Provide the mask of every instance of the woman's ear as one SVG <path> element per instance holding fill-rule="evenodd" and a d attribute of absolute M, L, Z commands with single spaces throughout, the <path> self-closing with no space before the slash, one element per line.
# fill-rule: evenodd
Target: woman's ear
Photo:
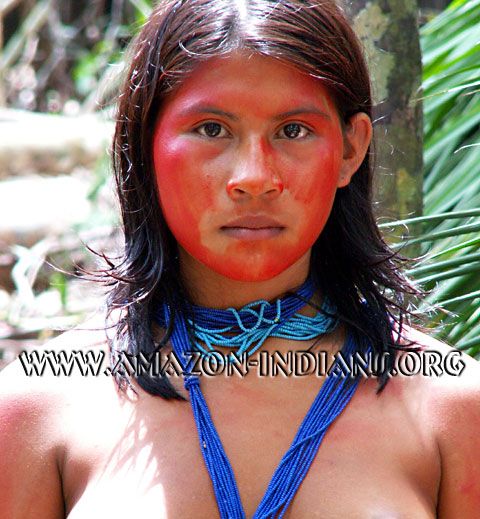
<path fill-rule="evenodd" d="M 344 130 L 344 150 L 341 169 L 337 186 L 339 188 L 347 186 L 360 166 L 364 159 L 371 141 L 373 132 L 371 120 L 369 116 L 362 112 L 358 112 L 350 118 Z"/>

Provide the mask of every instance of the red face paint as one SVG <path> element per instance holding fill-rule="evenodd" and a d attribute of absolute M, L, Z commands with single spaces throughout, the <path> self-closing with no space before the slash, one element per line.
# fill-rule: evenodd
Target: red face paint
<path fill-rule="evenodd" d="M 263 281 L 275 277 L 306 255 L 324 227 L 330 212 L 339 181 L 343 152 L 343 139 L 341 127 L 333 101 L 326 88 L 317 80 L 273 58 L 237 53 L 225 58 L 215 58 L 199 66 L 176 91 L 168 97 L 158 117 L 154 133 L 153 148 L 156 178 L 163 214 L 180 247 L 182 261 L 199 262 L 218 274 L 240 281 Z"/>

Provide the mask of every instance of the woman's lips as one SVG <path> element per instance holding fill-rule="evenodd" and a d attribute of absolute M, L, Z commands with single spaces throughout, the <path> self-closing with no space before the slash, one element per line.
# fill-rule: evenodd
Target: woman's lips
<path fill-rule="evenodd" d="M 275 220 L 270 217 L 261 215 L 247 215 L 233 220 L 226 225 L 221 227 L 221 229 L 227 236 L 242 240 L 261 240 L 276 237 L 284 231 L 285 227 Z"/>
<path fill-rule="evenodd" d="M 283 227 L 272 227 L 258 228 L 236 227 L 222 227 L 222 231 L 228 236 L 234 238 L 242 240 L 261 240 L 275 237 L 279 235 L 284 229 Z"/>

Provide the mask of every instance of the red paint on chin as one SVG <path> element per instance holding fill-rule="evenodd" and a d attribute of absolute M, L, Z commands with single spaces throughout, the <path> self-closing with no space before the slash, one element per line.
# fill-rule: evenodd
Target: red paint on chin
<path fill-rule="evenodd" d="M 243 281 L 263 281 L 277 276 L 306 255 L 326 223 L 336 193 L 343 149 L 342 133 L 335 109 L 327 91 L 318 81 L 272 59 L 258 56 L 248 58 L 240 54 L 224 59 L 215 59 L 200 66 L 166 102 L 157 120 L 153 142 L 154 163 L 161 206 L 168 225 L 180 246 L 188 253 L 188 261 L 201 263 L 222 276 Z M 299 142 L 278 138 L 279 124 L 275 118 L 278 114 L 313 104 L 326 112 L 330 119 L 309 115 L 295 117 L 300 123 L 312 128 L 312 136 Z M 249 214 L 262 214 L 276 219 L 284 228 L 280 231 L 225 231 L 224 226 L 232 219 Z M 210 138 L 199 135 L 195 128 L 207 121 L 214 121 L 226 129 L 225 138 Z M 234 112 L 236 120 L 214 113 L 184 114 L 185 109 L 194 105 L 211 106 L 225 112 Z M 284 187 L 283 192 L 273 193 L 270 184 L 272 175 L 277 175 Z M 234 176 L 239 189 L 233 196 L 225 187 Z"/>

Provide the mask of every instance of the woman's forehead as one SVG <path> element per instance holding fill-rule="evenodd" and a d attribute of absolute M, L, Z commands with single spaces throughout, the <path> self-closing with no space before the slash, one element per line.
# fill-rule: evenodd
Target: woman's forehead
<path fill-rule="evenodd" d="M 186 112 L 204 106 L 228 104 L 235 104 L 239 109 L 251 106 L 267 107 L 279 112 L 291 110 L 293 105 L 302 106 L 311 106 L 328 112 L 335 109 L 333 99 L 327 87 L 319 80 L 291 64 L 275 58 L 244 51 L 237 51 L 225 56 L 212 58 L 198 65 L 182 82 L 175 90 L 166 96 L 163 105 L 164 110 L 172 110 Z"/>

